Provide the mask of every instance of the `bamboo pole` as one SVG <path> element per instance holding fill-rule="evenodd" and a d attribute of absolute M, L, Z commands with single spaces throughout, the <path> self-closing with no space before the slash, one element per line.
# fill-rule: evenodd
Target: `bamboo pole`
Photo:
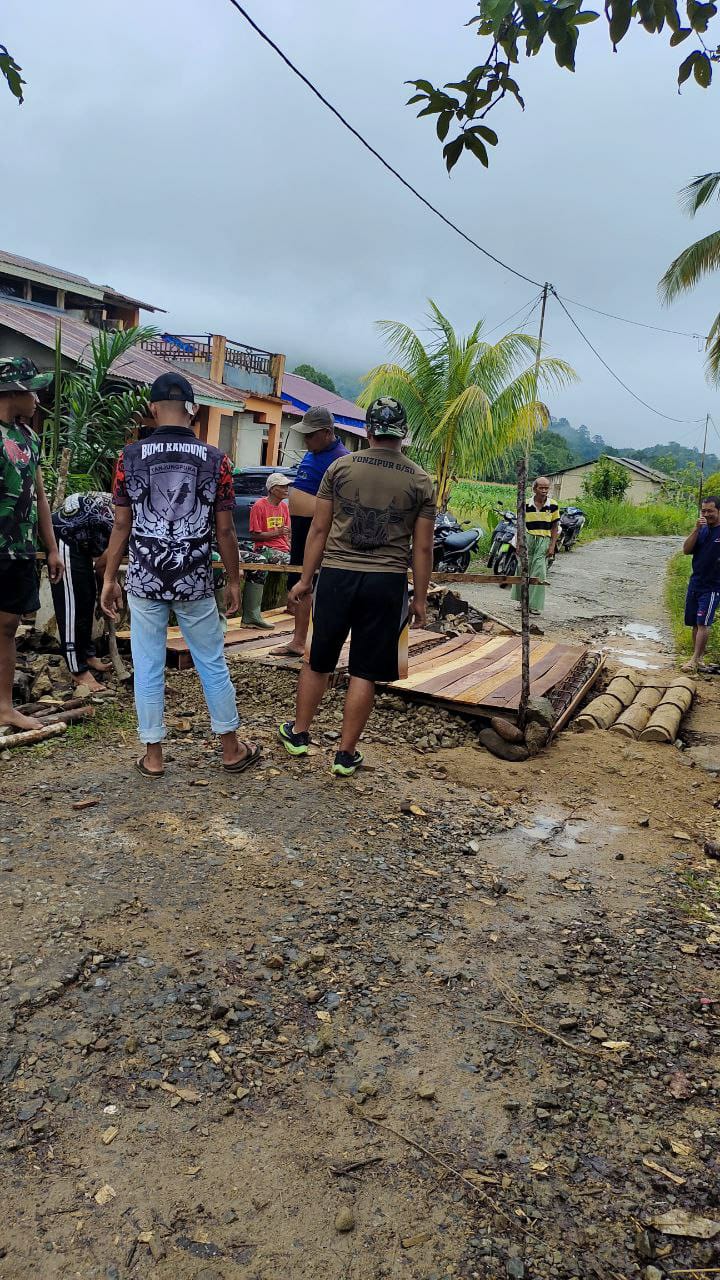
<path fill-rule="evenodd" d="M 18 732 L 0 737 L 0 750 L 22 746 L 29 746 L 48 738 L 56 736 L 66 732 L 67 725 L 64 721 L 38 729 Z"/>
<path fill-rule="evenodd" d="M 526 724 L 530 690 L 530 664 L 529 567 L 526 522 L 526 503 L 527 475 L 529 463 L 529 441 L 517 464 L 517 538 L 518 556 L 522 578 L 520 586 L 521 614 L 521 690 L 518 709 L 518 725 L 523 731 Z M 549 283 L 545 282 L 542 292 L 542 302 L 534 372 L 534 401 L 537 402 L 539 374 Z"/>

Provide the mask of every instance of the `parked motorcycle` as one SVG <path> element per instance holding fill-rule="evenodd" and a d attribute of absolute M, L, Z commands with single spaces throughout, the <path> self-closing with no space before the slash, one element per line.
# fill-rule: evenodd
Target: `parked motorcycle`
<path fill-rule="evenodd" d="M 577 541 L 583 528 L 587 521 L 587 516 L 579 507 L 567 507 L 560 515 L 560 528 L 557 545 L 559 550 L 570 551 Z"/>
<path fill-rule="evenodd" d="M 515 574 L 517 566 L 517 555 L 514 543 L 517 526 L 517 518 L 515 512 L 508 510 L 503 510 L 493 533 L 492 540 L 487 563 L 493 573 L 499 576 L 511 576 Z"/>
<path fill-rule="evenodd" d="M 472 555 L 479 543 L 483 531 L 478 528 L 464 528 L 449 512 L 438 514 L 435 523 L 433 554 L 433 570 L 437 572 L 452 573 L 463 573 L 468 571 Z"/>

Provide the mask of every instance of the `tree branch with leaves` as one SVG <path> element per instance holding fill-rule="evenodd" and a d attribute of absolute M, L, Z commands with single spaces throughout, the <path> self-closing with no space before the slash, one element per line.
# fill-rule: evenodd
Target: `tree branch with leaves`
<path fill-rule="evenodd" d="M 407 81 L 416 89 L 408 104 L 422 104 L 417 115 L 436 117 L 436 130 L 449 172 L 466 151 L 487 167 L 489 162 L 488 148 L 498 144 L 498 135 L 483 120 L 508 94 L 524 109 L 516 68 L 523 57 L 536 56 L 546 43 L 552 45 L 558 66 L 574 73 L 577 47 L 583 27 L 602 18 L 597 11 L 583 7 L 583 0 L 479 0 L 477 15 L 468 20 L 483 43 L 483 60 L 461 79 L 439 88 L 426 79 Z M 692 77 L 701 88 L 711 85 L 714 64 L 720 62 L 719 32 L 715 30 L 712 43 L 708 38 L 711 22 L 717 15 L 716 3 L 684 0 L 683 15 L 674 0 L 606 0 L 603 14 L 614 53 L 634 23 L 652 36 L 667 33 L 672 48 L 693 37 L 698 45 L 680 61 L 677 79 L 679 88 Z M 446 140 L 453 125 L 457 130 Z"/>

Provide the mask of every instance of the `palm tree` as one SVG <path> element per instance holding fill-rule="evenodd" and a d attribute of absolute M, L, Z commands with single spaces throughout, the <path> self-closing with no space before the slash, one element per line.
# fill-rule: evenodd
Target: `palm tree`
<path fill-rule="evenodd" d="M 470 478 L 490 476 L 500 460 L 514 447 L 530 441 L 538 429 L 547 427 L 550 415 L 547 406 L 538 399 L 538 388 L 560 388 L 576 378 L 573 370 L 561 359 L 541 358 L 536 380 L 537 339 L 525 333 L 508 333 L 494 344 L 483 340 L 481 320 L 467 337 L 459 337 L 436 304 L 430 299 L 430 340 L 426 346 L 410 327 L 400 322 L 378 321 L 378 327 L 385 335 L 395 361 L 377 366 L 366 375 L 359 403 L 366 408 L 376 396 L 391 395 L 403 402 L 407 412 L 412 454 L 436 479 L 439 507 L 446 510 L 453 480 L 459 476 Z"/>
<path fill-rule="evenodd" d="M 81 366 L 69 373 L 62 370 L 61 351 L 61 326 L 59 322 L 56 337 L 55 364 L 56 368 L 54 405 L 45 424 L 43 465 L 47 472 L 49 489 L 58 501 L 58 480 L 62 472 L 61 488 L 82 489 L 102 489 L 108 486 L 116 457 L 146 409 L 147 388 L 135 386 L 122 376 L 122 359 L 138 344 L 157 335 L 157 330 L 148 326 L 137 326 L 110 332 L 102 330 L 91 340 L 87 359 L 81 355 Z M 119 362 L 121 367 L 116 373 L 114 368 Z"/>
<path fill-rule="evenodd" d="M 715 230 L 689 246 L 673 261 L 660 282 L 661 297 L 666 304 L 674 300 L 679 294 L 695 287 L 704 276 L 720 268 L 720 230 Z M 716 194 L 720 194 L 720 172 L 710 172 L 694 179 L 680 192 L 680 199 L 685 212 L 692 218 Z M 707 358 L 707 372 L 710 380 L 720 383 L 720 313 L 713 320 L 706 342 Z"/>

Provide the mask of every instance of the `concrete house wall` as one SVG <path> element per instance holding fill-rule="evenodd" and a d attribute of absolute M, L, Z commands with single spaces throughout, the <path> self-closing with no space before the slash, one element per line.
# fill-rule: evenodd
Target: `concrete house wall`
<path fill-rule="evenodd" d="M 551 476 L 551 497 L 563 505 L 573 504 L 582 505 L 583 495 L 583 483 L 594 467 L 594 461 Z M 631 483 L 625 495 L 625 500 L 634 505 L 640 505 L 658 496 L 662 490 L 662 483 L 641 477 L 628 469 L 628 473 L 631 477 Z"/>

